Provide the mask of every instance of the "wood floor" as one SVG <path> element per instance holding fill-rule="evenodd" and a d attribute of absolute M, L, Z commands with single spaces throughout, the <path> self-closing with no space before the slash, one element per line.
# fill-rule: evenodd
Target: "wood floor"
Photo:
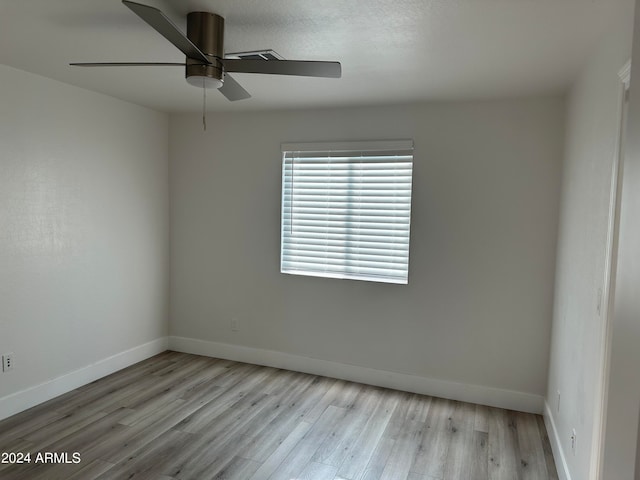
<path fill-rule="evenodd" d="M 1 480 L 141 479 L 334 480 L 501 480 L 558 479 L 542 417 L 538 416 L 414 394 L 277 369 L 173 352 L 166 352 L 0 422 L 0 452 L 31 453 L 31 464 L 0 464 Z M 38 452 L 44 461 L 46 452 L 59 454 L 52 460 L 70 463 L 36 463 Z M 79 453 L 80 463 L 74 463 L 73 452 Z"/>

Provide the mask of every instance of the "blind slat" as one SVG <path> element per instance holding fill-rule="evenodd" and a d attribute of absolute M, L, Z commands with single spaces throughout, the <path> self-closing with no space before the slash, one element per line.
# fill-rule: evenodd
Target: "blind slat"
<path fill-rule="evenodd" d="M 324 255 L 335 258 L 342 258 L 346 257 L 368 259 L 373 260 L 390 258 L 394 259 L 399 258 L 408 258 L 404 249 L 391 250 L 371 249 L 355 249 L 335 247 L 330 247 L 318 248 L 314 246 L 304 245 L 295 245 L 287 251 L 287 255 L 305 255 L 307 254 L 311 256 Z"/>
<path fill-rule="evenodd" d="M 348 240 L 325 239 L 321 245 L 315 238 L 300 238 L 293 241 L 287 241 L 283 242 L 283 245 L 287 245 L 290 249 L 296 248 L 298 246 L 312 246 L 316 248 L 322 247 L 326 248 L 337 247 L 341 248 L 345 251 L 352 251 L 355 249 L 365 252 L 371 249 L 380 250 L 387 252 L 394 251 L 397 249 L 401 249 L 405 253 L 405 247 L 399 243 L 392 243 L 388 242 L 363 240 L 360 241 Z"/>

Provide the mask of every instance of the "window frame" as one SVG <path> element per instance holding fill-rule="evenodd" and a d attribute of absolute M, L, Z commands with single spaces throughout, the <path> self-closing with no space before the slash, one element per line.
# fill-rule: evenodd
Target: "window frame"
<path fill-rule="evenodd" d="M 282 179 L 280 231 L 281 236 L 280 249 L 280 272 L 286 274 L 367 281 L 396 284 L 408 284 L 409 270 L 410 232 L 413 182 L 414 152 L 413 140 L 374 141 L 344 142 L 281 143 L 282 159 Z M 380 247 L 381 252 L 387 249 L 387 254 L 379 254 L 383 262 L 393 261 L 398 265 L 399 252 L 405 260 L 402 264 L 402 275 L 398 275 L 398 269 L 392 266 L 387 269 L 395 274 L 366 273 L 368 261 L 347 262 L 345 258 L 337 259 L 331 258 L 326 250 L 325 257 L 315 255 L 314 259 L 325 259 L 324 268 L 293 268 L 284 264 L 292 265 L 290 260 L 285 262 L 285 254 L 292 256 L 298 251 L 296 247 L 285 247 L 285 243 L 292 244 L 292 233 L 287 234 L 286 227 L 293 229 L 295 218 L 293 211 L 294 207 L 295 173 L 296 160 L 302 162 L 310 157 L 321 166 L 324 158 L 328 159 L 326 169 L 331 178 L 331 157 L 339 157 L 345 165 L 349 165 L 347 177 L 351 180 L 351 164 L 358 166 L 362 178 L 362 164 L 372 165 L 381 158 L 396 156 L 394 160 L 379 161 L 381 165 L 399 164 L 395 171 L 408 168 L 410 177 L 408 181 L 404 180 L 404 188 L 397 187 L 397 191 L 408 193 L 408 205 L 403 205 L 402 215 L 388 214 L 396 210 L 394 206 L 396 199 L 381 207 L 381 211 L 392 220 L 388 222 L 403 227 L 402 242 L 386 242 L 394 245 L 390 247 Z M 360 272 L 328 270 L 328 260 L 334 260 L 337 268 L 360 268 Z M 353 214 L 349 205 L 346 209 L 348 217 L 357 213 L 362 216 L 363 206 L 353 207 Z M 335 246 L 337 250 L 346 250 L 352 248 L 346 241 Z M 360 257 L 368 253 L 361 244 L 354 253 Z M 321 242 L 308 244 L 314 253 L 322 247 Z M 285 197 L 290 196 L 288 205 L 289 213 L 285 208 Z M 352 225 L 346 225 L 344 231 L 351 231 Z M 401 216 L 404 220 L 406 224 L 397 221 Z M 384 178 L 390 186 L 395 183 Z M 328 183 L 327 191 L 331 191 L 332 186 Z M 391 172 L 393 167 L 383 167 Z M 383 267 L 369 270 L 384 270 Z M 287 173 L 288 165 L 291 173 Z M 363 243 L 363 239 L 355 243 Z"/>

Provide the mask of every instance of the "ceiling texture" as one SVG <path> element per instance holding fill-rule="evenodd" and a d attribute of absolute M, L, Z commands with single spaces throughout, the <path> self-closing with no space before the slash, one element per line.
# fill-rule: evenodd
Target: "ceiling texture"
<path fill-rule="evenodd" d="M 633 11 L 632 0 L 170 0 L 135 0 L 162 10 L 177 25 L 186 32 L 186 13 L 193 11 L 209 11 L 225 17 L 225 52 L 272 49 L 286 59 L 341 61 L 342 79 L 273 76 L 237 73 L 233 77 L 252 94 L 252 98 L 231 103 L 214 89 L 207 92 L 208 111 L 305 108 L 478 99 L 560 93 L 568 87 L 601 36 Z M 182 62 L 185 56 L 117 0 L 0 0 L 0 63 L 162 111 L 171 112 L 194 112 L 202 109 L 202 90 L 187 84 L 182 67 L 143 67 L 81 68 L 67 65 L 71 62 Z"/>

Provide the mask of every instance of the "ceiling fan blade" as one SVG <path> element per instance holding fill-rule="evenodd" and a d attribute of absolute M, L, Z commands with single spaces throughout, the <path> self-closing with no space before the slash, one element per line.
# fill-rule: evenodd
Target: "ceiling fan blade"
<path fill-rule="evenodd" d="M 218 89 L 227 99 L 231 101 L 235 101 L 250 98 L 251 96 L 242 86 L 229 75 L 225 73 L 223 86 Z"/>
<path fill-rule="evenodd" d="M 69 65 L 73 66 L 90 67 L 100 67 L 123 66 L 180 66 L 184 67 L 186 65 L 183 63 L 157 62 L 103 62 L 97 63 L 86 62 L 82 63 L 70 63 Z"/>
<path fill-rule="evenodd" d="M 223 59 L 222 62 L 227 72 L 271 74 L 337 78 L 341 78 L 341 64 L 338 62 L 314 61 L 282 60 L 233 59 Z"/>
<path fill-rule="evenodd" d="M 161 11 L 158 9 L 126 0 L 122 2 L 137 15 L 186 55 L 187 57 L 203 61 L 209 65 L 210 61 L 204 53 L 180 31 L 178 27 Z"/>

